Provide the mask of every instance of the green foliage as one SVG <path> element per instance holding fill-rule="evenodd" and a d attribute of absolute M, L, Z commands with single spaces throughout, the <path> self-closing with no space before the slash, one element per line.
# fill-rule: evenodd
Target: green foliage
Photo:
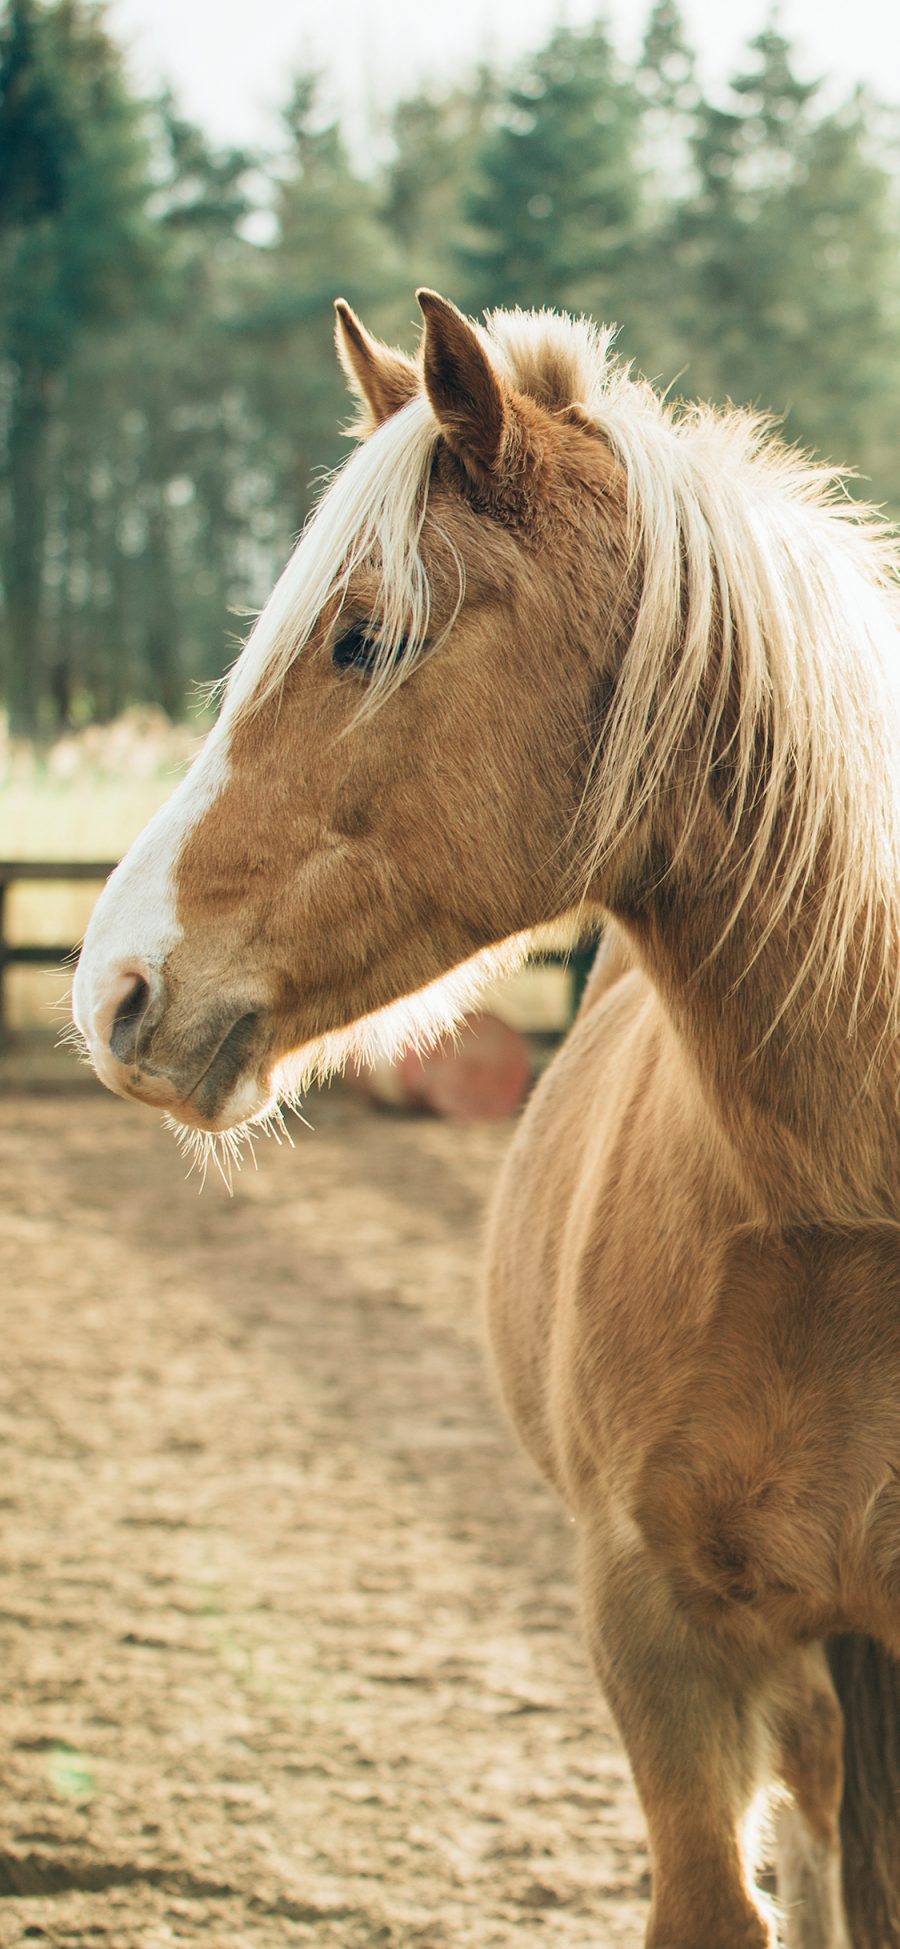
<path fill-rule="evenodd" d="M 473 311 L 492 304 L 561 305 L 619 320 L 622 350 L 685 393 L 755 402 L 784 415 L 788 433 L 871 476 L 871 491 L 900 513 L 900 266 L 895 124 L 862 93 L 836 104 L 796 72 L 790 43 L 771 26 L 755 38 L 727 96 L 706 97 L 675 0 L 654 0 L 634 69 L 619 61 L 604 27 L 560 28 L 511 76 L 482 68 L 469 86 L 415 93 L 393 109 L 387 154 L 366 174 L 352 159 L 316 76 L 298 75 L 286 103 L 280 145 L 266 157 L 213 146 L 169 98 L 137 99 L 100 5 L 74 0 L 0 0 L 0 649 L 5 697 L 15 727 L 31 731 L 113 714 L 130 701 L 159 701 L 178 714 L 192 682 L 219 674 L 235 629 L 234 612 L 263 599 L 309 506 L 316 479 L 340 458 L 345 395 L 331 349 L 333 297 L 341 291 L 385 337 L 410 341 L 413 286 L 435 283 Z"/>
<path fill-rule="evenodd" d="M 443 96 L 425 90 L 397 103 L 390 121 L 393 152 L 386 165 L 380 213 L 383 227 L 409 267 L 414 267 L 414 282 L 434 287 L 448 276 L 448 269 L 471 236 L 464 209 L 472 177 L 473 159 L 483 141 L 502 94 L 502 82 L 486 67 L 481 67 L 468 87 L 458 87 Z"/>
<path fill-rule="evenodd" d="M 345 456 L 339 427 L 347 414 L 346 392 L 333 351 L 334 297 L 342 294 L 378 328 L 393 329 L 401 302 L 410 303 L 408 276 L 379 219 L 376 186 L 361 180 L 352 168 L 338 124 L 322 111 L 319 79 L 308 74 L 298 78 L 284 114 L 284 146 L 271 163 L 273 240 L 260 249 L 234 329 L 241 337 L 248 412 L 256 430 L 254 464 L 267 496 L 259 533 L 276 540 L 282 557 L 309 509 L 311 480 Z"/>
<path fill-rule="evenodd" d="M 78 344 L 88 330 L 102 332 L 135 313 L 157 263 L 157 236 L 147 209 L 147 151 L 138 110 L 125 86 L 119 57 L 95 9 L 67 0 L 50 10 L 30 0 L 12 0 L 0 32 L 0 343 L 3 359 L 5 519 L 0 524 L 0 562 L 3 572 L 5 685 L 12 723 L 33 728 L 49 673 L 43 617 L 43 585 L 54 483 L 49 464 L 54 420 Z"/>
<path fill-rule="evenodd" d="M 157 262 L 157 239 L 147 208 L 147 149 L 140 110 L 128 94 L 119 57 L 95 9 L 70 0 L 50 9 L 30 0 L 12 0 L 0 43 L 0 317 L 6 348 L 18 365 L 34 364 L 49 373 L 64 363 L 79 332 L 91 324 L 102 326 L 132 311 Z"/>
<path fill-rule="evenodd" d="M 640 182 L 635 159 L 639 105 L 634 83 L 622 75 L 604 26 L 596 24 L 581 32 L 561 27 L 509 87 L 474 158 L 474 182 L 463 204 L 475 236 L 459 250 L 466 302 L 475 310 L 491 305 L 553 305 L 587 309 L 604 307 L 632 243 L 640 205 Z"/>
<path fill-rule="evenodd" d="M 671 252 L 679 266 L 677 313 L 689 391 L 755 402 L 783 416 L 787 434 L 873 476 L 879 494 L 900 502 L 900 469 L 881 444 L 881 429 L 900 404 L 897 355 L 900 348 L 897 187 L 869 141 L 873 117 L 862 95 L 837 110 L 818 110 L 819 86 L 796 77 L 788 43 L 771 28 L 751 42 L 752 66 L 734 79 L 732 104 L 726 111 L 701 100 L 695 120 L 694 152 L 699 182 L 695 195 L 673 213 L 668 232 Z"/>

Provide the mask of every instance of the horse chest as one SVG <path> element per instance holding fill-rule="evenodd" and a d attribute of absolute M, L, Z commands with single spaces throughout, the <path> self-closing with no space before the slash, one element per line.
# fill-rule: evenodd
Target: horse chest
<path fill-rule="evenodd" d="M 678 1599 L 714 1627 L 786 1642 L 841 1627 L 868 1628 L 884 1638 L 900 1621 L 900 1265 L 894 1234 L 767 1233 L 741 1218 L 726 1184 L 702 1167 L 702 1135 L 673 1100 L 668 1107 L 658 1062 L 642 1062 L 640 1036 L 631 1038 L 629 1079 L 621 1062 L 606 1064 L 606 1100 L 598 1111 L 597 1067 L 583 1061 L 593 1038 L 582 1030 L 546 1079 L 511 1156 L 493 1217 L 488 1289 L 495 1358 L 505 1398 L 523 1443 L 575 1513 L 588 1517 L 612 1500 L 624 1508 Z"/>

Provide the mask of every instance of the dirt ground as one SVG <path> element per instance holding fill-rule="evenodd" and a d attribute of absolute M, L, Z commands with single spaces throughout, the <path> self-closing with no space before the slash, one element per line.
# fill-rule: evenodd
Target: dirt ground
<path fill-rule="evenodd" d="M 292 1151 L 266 1144 L 229 1199 L 215 1182 L 201 1196 L 156 1118 L 89 1089 L 74 1096 L 6 1094 L 0 1106 L 0 1278 L 4 1350 L 0 1421 L 4 1581 L 0 1942 L 119 1949 L 274 1949 L 308 1942 L 341 1949 L 516 1949 L 541 1942 L 568 1949 L 639 1943 L 648 1894 L 643 1830 L 625 1760 L 588 1672 L 577 1623 L 571 1527 L 520 1456 L 495 1404 L 481 1342 L 475 1274 L 482 1207 L 509 1130 L 379 1116 L 339 1090 L 317 1099 Z"/>

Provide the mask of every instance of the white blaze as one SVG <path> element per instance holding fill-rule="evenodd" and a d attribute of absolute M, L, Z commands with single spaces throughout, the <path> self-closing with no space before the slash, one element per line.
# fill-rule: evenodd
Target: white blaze
<path fill-rule="evenodd" d="M 176 867 L 185 842 L 227 781 L 229 760 L 228 738 L 218 724 L 172 798 L 155 814 L 108 881 L 92 914 L 83 945 L 73 986 L 73 1014 L 99 1073 L 114 1086 L 116 1067 L 108 1053 L 108 1034 L 117 1008 L 138 975 L 159 972 L 182 933 L 176 914 Z"/>

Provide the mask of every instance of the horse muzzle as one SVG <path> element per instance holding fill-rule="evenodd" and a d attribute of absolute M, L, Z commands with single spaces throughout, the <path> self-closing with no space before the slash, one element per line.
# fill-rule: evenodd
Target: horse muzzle
<path fill-rule="evenodd" d="M 199 1016 L 194 1009 L 187 1020 L 167 995 L 163 973 L 134 958 L 127 966 L 104 971 L 101 980 L 77 973 L 73 998 L 73 1012 L 99 1079 L 114 1093 L 163 1109 L 181 1122 L 212 1131 L 226 1129 L 261 1114 L 271 1106 L 271 1093 L 263 1076 L 268 1039 L 262 1014 L 241 1001 L 228 1002 L 221 998 Z"/>

